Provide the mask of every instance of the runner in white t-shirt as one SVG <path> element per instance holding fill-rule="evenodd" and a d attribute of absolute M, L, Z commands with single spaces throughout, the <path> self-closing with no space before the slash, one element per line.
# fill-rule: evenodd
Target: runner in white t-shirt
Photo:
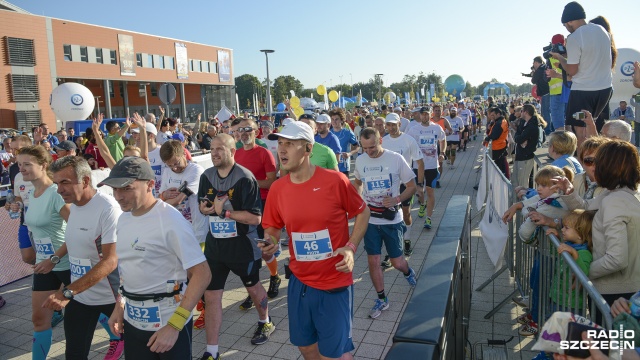
<path fill-rule="evenodd" d="M 426 215 L 424 227 L 431 230 L 432 225 L 431 216 L 432 216 L 435 203 L 435 194 L 434 189 L 439 178 L 440 174 L 438 170 L 439 162 L 445 158 L 440 151 L 446 148 L 445 132 L 439 125 L 430 121 L 430 110 L 427 106 L 420 109 L 420 124 L 410 128 L 408 135 L 412 136 L 416 141 L 422 153 L 424 164 L 424 177 L 426 189 L 426 205 L 423 198 L 420 202 L 421 203 L 418 215 L 420 217 L 424 217 L 426 209 Z M 417 165 L 414 161 L 413 167 L 415 172 L 417 172 Z"/>
<path fill-rule="evenodd" d="M 51 165 L 54 183 L 58 185 L 58 192 L 66 203 L 72 203 L 64 237 L 69 258 L 71 273 L 71 284 L 49 296 L 43 305 L 53 310 L 66 308 L 64 325 L 66 344 L 65 355 L 67 359 L 87 358 L 90 351 L 95 326 L 102 314 L 111 314 L 119 297 L 118 292 L 120 281 L 117 271 L 116 238 L 116 227 L 118 219 L 122 212 L 114 198 L 97 192 L 91 181 L 92 169 L 83 157 L 65 156 Z M 124 347 L 122 340 L 119 338 L 110 342 L 108 359 L 118 359 Z"/>
<path fill-rule="evenodd" d="M 395 152 L 383 149 L 379 132 L 371 127 L 362 131 L 360 135 L 360 141 L 364 154 L 355 160 L 354 185 L 362 195 L 370 210 L 370 216 L 367 229 L 364 238 L 364 247 L 367 252 L 370 276 L 377 294 L 377 298 L 369 314 L 374 319 L 381 315 L 382 311 L 389 308 L 389 304 L 384 288 L 384 279 L 382 271 L 379 266 L 382 247 L 384 245 L 394 267 L 403 273 L 410 286 L 415 288 L 416 282 L 416 274 L 409 266 L 403 255 L 403 235 L 405 228 L 398 206 L 404 201 L 410 199 L 416 191 L 415 176 L 410 167 L 402 155 Z M 400 192 L 400 184 L 405 184 L 405 189 Z M 391 112 L 387 117 L 394 115 L 394 119 L 399 116 Z"/>
<path fill-rule="evenodd" d="M 463 119 L 457 116 L 457 110 L 454 106 L 450 110 L 450 115 L 444 118 L 449 122 L 452 130 L 452 134 L 446 136 L 447 146 L 446 153 L 448 157 L 448 162 L 451 166 L 450 168 L 454 168 L 455 161 L 457 148 L 460 144 L 461 133 L 464 129 L 464 124 Z"/>
<path fill-rule="evenodd" d="M 155 174 L 155 187 L 153 190 L 154 197 L 158 197 L 160 188 L 162 181 L 162 174 L 166 166 L 160 157 L 160 145 L 156 141 L 157 131 L 156 126 L 150 123 L 146 123 L 145 129 L 147 134 L 148 152 L 148 159 Z M 132 128 L 132 136 L 136 142 L 136 146 L 141 147 L 140 140 L 140 128 Z"/>
<path fill-rule="evenodd" d="M 460 147 L 464 151 L 466 151 L 466 146 L 469 139 L 470 130 L 473 117 L 471 110 L 467 109 L 464 100 L 459 103 L 458 117 L 459 115 L 462 119 L 464 124 L 464 129 L 461 135 L 462 136 L 461 140 Z"/>
<path fill-rule="evenodd" d="M 191 313 L 212 278 L 205 259 L 191 226 L 177 210 L 170 205 L 154 198 L 152 191 L 155 187 L 155 174 L 148 162 L 138 157 L 125 157 L 114 166 L 109 177 L 99 184 L 114 187 L 114 195 L 124 213 L 120 217 L 117 224 L 119 271 L 122 284 L 121 291 L 126 303 L 118 302 L 108 323 L 115 333 L 128 333 L 125 345 L 125 357 L 133 359 L 157 358 L 162 352 L 162 359 L 192 359 L 192 324 Z"/>
<path fill-rule="evenodd" d="M 401 132 L 399 128 L 400 122 L 398 114 L 387 114 L 385 126 L 388 134 L 382 138 L 382 148 L 393 151 L 402 155 L 408 164 L 417 163 L 417 174 L 418 196 L 421 200 L 423 196 L 422 190 L 424 185 L 424 163 L 423 158 L 417 143 L 414 138 Z M 404 254 L 409 257 L 412 253 L 412 247 L 410 238 L 411 234 L 412 218 L 410 212 L 413 196 L 402 202 L 403 219 L 407 229 L 404 235 Z M 400 192 L 404 191 L 404 184 L 400 184 Z M 385 262 L 388 261 L 385 256 Z"/>

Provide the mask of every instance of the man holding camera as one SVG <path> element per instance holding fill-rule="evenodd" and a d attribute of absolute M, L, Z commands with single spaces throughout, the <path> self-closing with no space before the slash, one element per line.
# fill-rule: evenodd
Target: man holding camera
<path fill-rule="evenodd" d="M 550 119 L 551 118 L 550 109 L 550 100 L 549 83 L 546 74 L 547 66 L 544 62 L 541 56 L 536 56 L 533 61 L 532 72 L 531 76 L 532 76 L 531 82 L 537 86 L 537 95 L 541 97 L 541 113 L 544 119 L 547 120 L 548 126 L 544 129 L 547 135 L 552 132 L 552 127 Z"/>
<path fill-rule="evenodd" d="M 552 56 L 559 61 L 566 74 L 572 77 L 573 82 L 566 111 L 566 125 L 571 126 L 578 139 L 578 148 L 586 138 L 586 122 L 573 115 L 584 110 L 590 111 L 594 118 L 598 117 L 606 106 L 612 94 L 611 51 L 611 39 L 604 27 L 586 22 L 586 14 L 582 6 L 575 1 L 567 4 L 564 9 L 561 20 L 566 29 L 571 33 L 566 40 L 567 57 L 555 52 L 551 52 Z"/>

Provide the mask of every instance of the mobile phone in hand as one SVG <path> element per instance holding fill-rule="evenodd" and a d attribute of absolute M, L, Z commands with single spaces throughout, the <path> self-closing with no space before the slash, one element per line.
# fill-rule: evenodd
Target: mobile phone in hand
<path fill-rule="evenodd" d="M 199 198 L 200 202 L 206 202 L 208 204 L 212 204 L 211 200 L 210 200 L 206 197 L 201 197 Z"/>

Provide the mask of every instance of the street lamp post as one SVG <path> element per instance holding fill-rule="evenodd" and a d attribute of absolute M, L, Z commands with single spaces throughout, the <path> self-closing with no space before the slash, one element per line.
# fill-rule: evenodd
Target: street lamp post
<path fill-rule="evenodd" d="M 380 78 L 384 75 L 382 74 L 376 74 L 376 77 L 378 77 L 379 83 L 379 94 L 378 94 L 380 98 L 382 98 L 381 87 L 382 78 Z"/>
<path fill-rule="evenodd" d="M 269 69 L 268 58 L 268 54 L 274 52 L 274 50 L 271 50 L 266 49 L 262 50 L 259 50 L 264 53 L 265 53 L 266 62 L 267 80 L 267 94 L 266 92 L 267 99 L 267 103 L 268 117 L 269 115 L 270 117 L 273 112 L 272 101 L 271 102 L 270 87 Z"/>

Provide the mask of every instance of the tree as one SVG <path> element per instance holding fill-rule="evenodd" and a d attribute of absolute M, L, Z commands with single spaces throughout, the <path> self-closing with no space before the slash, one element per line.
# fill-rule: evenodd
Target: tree
<path fill-rule="evenodd" d="M 235 78 L 236 93 L 238 94 L 239 104 L 247 104 L 248 109 L 253 107 L 253 94 L 257 92 L 262 90 L 260 89 L 262 86 L 259 80 L 256 76 L 249 74 L 244 74 Z"/>
<path fill-rule="evenodd" d="M 284 101 L 286 97 L 287 98 L 291 97 L 290 90 L 294 90 L 297 96 L 302 93 L 303 87 L 302 83 L 297 79 L 293 76 L 289 75 L 284 75 L 276 78 L 273 82 L 273 90 L 271 95 L 273 99 L 274 105 Z"/>

